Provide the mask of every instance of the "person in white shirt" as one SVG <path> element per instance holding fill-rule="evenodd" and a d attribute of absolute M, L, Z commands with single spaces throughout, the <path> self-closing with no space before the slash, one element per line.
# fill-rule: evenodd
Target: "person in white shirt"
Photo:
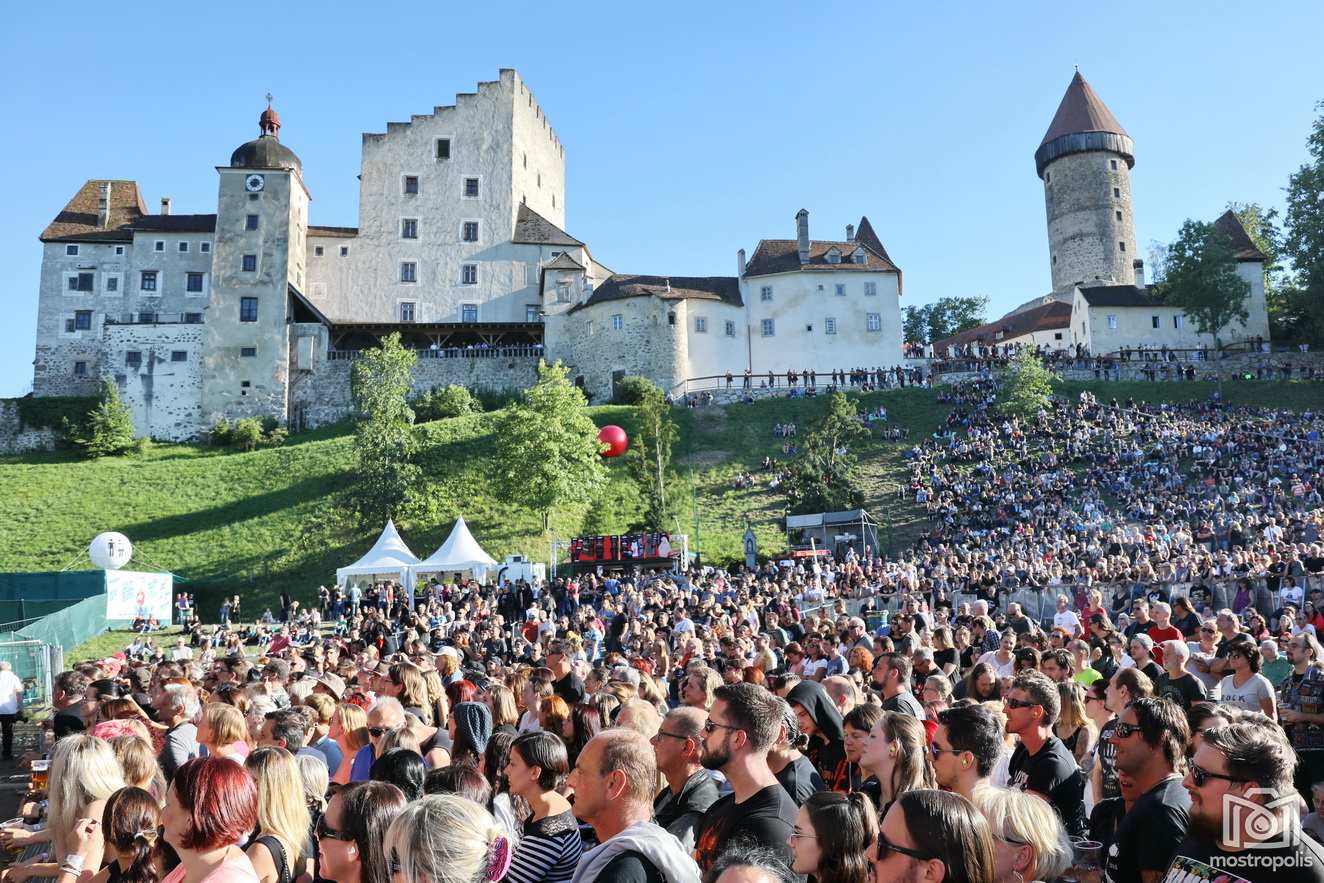
<path fill-rule="evenodd" d="M 13 742 L 14 724 L 19 719 L 22 707 L 24 688 L 21 680 L 13 673 L 11 663 L 0 659 L 0 730 L 2 737 L 3 760 L 13 760 Z"/>
<path fill-rule="evenodd" d="M 1076 613 L 1068 608 L 1069 601 L 1065 594 L 1058 594 L 1056 604 L 1057 608 L 1054 617 L 1054 628 L 1063 628 L 1074 638 L 1081 636 L 1082 630 L 1080 621 Z"/>
<path fill-rule="evenodd" d="M 171 651 L 171 661 L 188 661 L 193 659 L 193 649 L 185 644 L 185 639 L 179 638 L 176 645 Z"/>

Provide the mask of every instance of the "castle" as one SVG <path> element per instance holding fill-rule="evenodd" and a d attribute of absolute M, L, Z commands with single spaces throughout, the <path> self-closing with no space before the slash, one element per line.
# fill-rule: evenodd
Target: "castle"
<path fill-rule="evenodd" d="M 1021 305 L 995 321 L 933 343 L 935 355 L 944 356 L 974 347 L 989 348 L 1020 343 L 1055 350 L 1079 349 L 1092 354 L 1115 353 L 1124 348 L 1196 349 L 1215 346 L 1214 334 L 1200 333 L 1179 308 L 1155 298 L 1145 284 L 1143 259 L 1138 258 L 1131 191 L 1131 170 L 1135 164 L 1135 146 L 1130 136 L 1077 70 L 1034 156 L 1036 171 L 1044 185 L 1052 291 Z M 1247 320 L 1230 322 L 1218 335 L 1222 344 L 1270 340 L 1264 285 L 1264 255 L 1255 245 L 1232 211 L 1227 211 L 1214 225 L 1231 242 L 1239 276 L 1248 283 Z"/>
<path fill-rule="evenodd" d="M 313 427 L 350 413 L 349 370 L 358 354 L 392 331 L 419 353 L 415 389 L 450 383 L 493 388 L 523 387 L 535 379 L 537 359 L 562 360 L 585 392 L 602 401 L 624 375 L 643 374 L 670 391 L 692 377 L 732 373 L 887 366 L 901 363 L 901 274 L 866 217 L 839 239 L 810 239 L 807 210 L 795 215 L 795 238 L 762 240 L 729 278 L 617 274 L 598 262 L 586 244 L 565 232 L 565 150 L 542 109 L 515 70 L 501 70 L 500 77 L 428 113 L 363 136 L 358 227 L 328 227 L 309 224 L 310 191 L 299 156 L 280 138 L 281 120 L 269 103 L 259 118 L 260 137 L 239 146 L 220 167 L 216 214 L 173 214 L 168 199 L 151 215 L 134 181 L 89 180 L 45 230 L 33 391 L 36 396 L 95 394 L 104 375 L 116 381 L 141 433 L 164 439 L 194 438 L 220 417 L 272 416 L 295 428 Z"/>

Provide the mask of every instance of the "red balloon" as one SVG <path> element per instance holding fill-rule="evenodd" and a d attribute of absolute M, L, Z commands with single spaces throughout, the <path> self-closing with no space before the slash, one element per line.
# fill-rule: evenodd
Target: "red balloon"
<path fill-rule="evenodd" d="M 609 446 L 601 455 L 607 458 L 618 457 L 627 450 L 629 441 L 626 431 L 617 425 L 606 425 L 600 429 L 597 437 L 600 442 Z"/>

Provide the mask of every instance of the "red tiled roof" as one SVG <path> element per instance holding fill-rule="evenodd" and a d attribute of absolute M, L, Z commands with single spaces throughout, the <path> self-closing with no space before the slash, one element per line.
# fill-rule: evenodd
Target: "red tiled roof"
<path fill-rule="evenodd" d="M 1054 301 L 1034 308 L 1007 315 L 993 322 L 970 329 L 934 343 L 935 351 L 940 352 L 948 346 L 958 346 L 974 342 L 997 343 L 1035 332 L 1065 329 L 1069 327 L 1072 309 L 1071 302 Z"/>
<path fill-rule="evenodd" d="M 1257 247 L 1234 212 L 1229 209 L 1215 221 L 1214 228 L 1231 240 L 1235 260 L 1239 262 L 1263 262 L 1267 259 L 1263 252 Z"/>
<path fill-rule="evenodd" d="M 40 241 L 132 241 L 132 232 L 126 227 L 148 214 L 135 181 L 94 179 L 87 181 L 40 235 Z M 99 225 L 99 204 L 103 185 L 111 184 L 108 224 L 104 226 Z"/>
<path fill-rule="evenodd" d="M 1091 132 L 1108 132 L 1126 136 L 1125 130 L 1077 70 L 1071 81 L 1052 121 L 1042 141 L 1041 146 L 1064 135 Z"/>

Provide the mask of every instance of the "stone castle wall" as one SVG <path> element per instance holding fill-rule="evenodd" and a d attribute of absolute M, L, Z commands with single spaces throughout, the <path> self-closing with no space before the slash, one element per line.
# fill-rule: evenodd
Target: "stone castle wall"
<path fill-rule="evenodd" d="M 54 429 L 29 427 L 22 425 L 17 403 L 12 400 L 0 400 L 0 455 L 16 454 L 34 451 L 51 450 L 56 446 L 57 434 Z"/>
<path fill-rule="evenodd" d="M 1132 286 L 1135 281 L 1133 262 L 1137 257 L 1129 167 L 1121 155 L 1106 151 L 1093 151 L 1068 155 L 1055 160 L 1046 167 L 1044 184 L 1052 276 L 1054 292 L 1069 289 L 1072 285 L 1101 278 Z M 1124 251 L 1118 243 L 1125 243 Z"/>

